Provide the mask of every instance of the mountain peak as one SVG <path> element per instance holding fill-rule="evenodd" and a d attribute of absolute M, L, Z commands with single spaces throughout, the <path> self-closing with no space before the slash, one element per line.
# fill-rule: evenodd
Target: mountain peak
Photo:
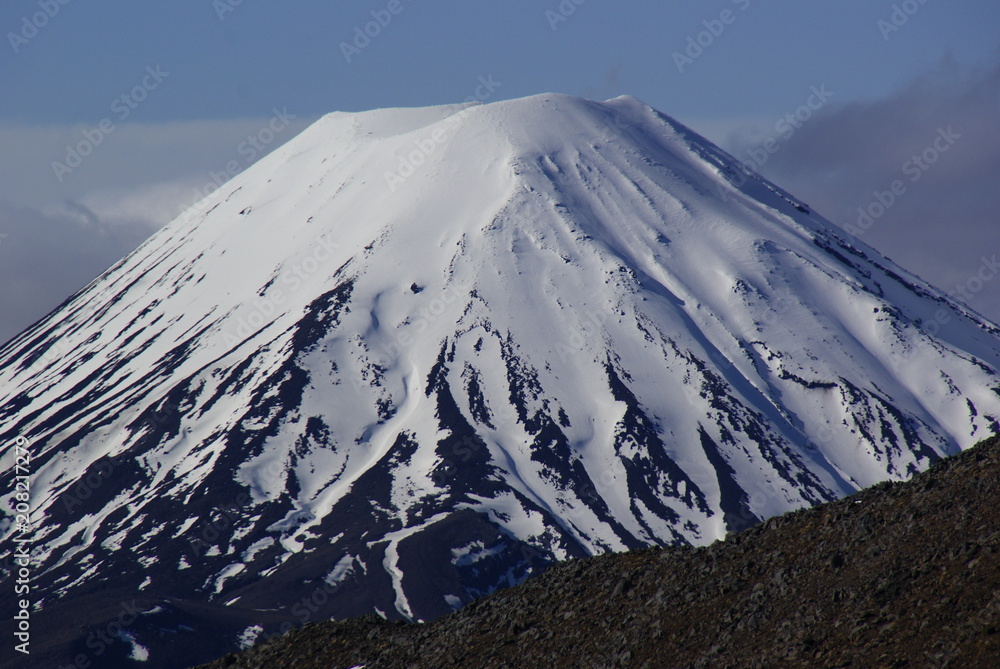
<path fill-rule="evenodd" d="M 437 144 L 453 144 L 463 147 L 470 145 L 488 153 L 490 159 L 504 159 L 508 154 L 550 150 L 579 142 L 593 141 L 597 137 L 610 138 L 610 131 L 621 131 L 658 116 L 658 112 L 632 97 L 626 95 L 602 103 L 557 93 L 544 93 L 517 99 L 415 108 L 392 108 L 361 112 L 334 112 L 323 117 L 294 141 L 302 145 L 319 146 L 329 143 L 332 148 L 341 148 L 343 143 L 351 141 L 385 143 L 389 152 L 413 153 L 413 144 L 425 147 L 424 154 L 432 153 L 428 139 L 435 137 Z"/>
<path fill-rule="evenodd" d="M 0 438 L 33 441 L 37 516 L 48 529 L 37 545 L 39 592 L 49 601 L 82 596 L 114 576 L 119 585 L 250 610 L 284 608 L 325 587 L 317 617 L 363 613 L 427 620 L 566 558 L 654 545 L 705 544 L 771 516 L 839 497 L 882 480 L 907 478 L 997 429 L 1000 415 L 1000 330 L 855 240 L 697 135 L 630 97 L 598 102 L 546 94 L 496 103 L 329 114 L 166 227 L 47 317 L 0 350 Z"/>

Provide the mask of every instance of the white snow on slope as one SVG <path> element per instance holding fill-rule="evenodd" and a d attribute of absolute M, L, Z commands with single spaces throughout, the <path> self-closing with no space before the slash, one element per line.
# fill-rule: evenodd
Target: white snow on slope
<path fill-rule="evenodd" d="M 272 555 L 269 568 L 308 548 L 327 520 L 378 466 L 389 466 L 390 495 L 376 504 L 398 527 L 366 542 L 387 547 L 382 564 L 392 580 L 397 613 L 413 617 L 396 548 L 448 514 L 465 508 L 485 515 L 506 533 L 561 558 L 569 555 L 560 535 L 592 554 L 639 544 L 711 542 L 742 523 L 839 496 L 884 479 L 903 479 L 995 430 L 1000 412 L 1000 335 L 996 327 L 839 230 L 769 183 L 742 174 L 736 163 L 696 135 L 630 97 L 598 103 L 555 94 L 497 103 L 328 115 L 165 228 L 53 314 L 0 350 L 1 435 L 30 434 L 38 447 L 34 484 L 38 517 L 72 512 L 83 476 L 111 456 L 123 458 L 124 486 L 81 528 L 68 522 L 45 539 L 41 563 L 52 569 L 76 544 L 137 547 L 153 521 L 170 526 L 163 536 L 185 534 L 191 516 L 152 519 L 141 513 L 158 499 L 195 500 L 218 478 L 234 480 L 249 492 L 232 545 L 206 555 Z M 486 455 L 504 492 L 443 501 L 465 463 Z M 450 454 L 439 445 L 460 427 L 440 414 L 441 397 L 452 397 L 460 415 L 483 441 Z M 206 561 L 204 579 L 220 597 L 248 565 Z M 130 425 L 155 408 L 174 418 Z M 260 519 L 266 504 L 281 505 L 283 518 Z M 405 457 L 395 454 L 403 437 L 416 446 Z M 155 558 L 155 540 L 136 550 Z M 283 395 L 302 381 L 293 403 Z M 10 452 L 0 465 L 12 471 Z"/>

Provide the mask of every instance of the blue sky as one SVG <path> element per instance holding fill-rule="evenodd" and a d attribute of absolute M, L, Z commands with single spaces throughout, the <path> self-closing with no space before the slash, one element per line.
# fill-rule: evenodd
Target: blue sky
<path fill-rule="evenodd" d="M 259 117 L 278 105 L 312 117 L 329 111 L 451 103 L 470 95 L 478 76 L 491 74 L 504 83 L 500 97 L 518 97 L 546 91 L 601 97 L 627 92 L 681 120 L 774 116 L 799 103 L 803 90 L 823 82 L 847 100 L 877 98 L 925 71 L 948 53 L 960 61 L 977 62 L 996 54 L 1000 4 L 992 0 L 911 0 L 897 3 L 868 0 L 813 1 L 715 0 L 709 2 L 577 0 L 507 0 L 503 2 L 398 0 L 398 14 L 387 13 L 391 1 L 351 2 L 232 0 L 58 2 L 50 0 L 60 11 L 14 54 L 10 33 L 20 34 L 24 19 L 40 11 L 39 1 L 7 0 L 0 11 L 0 25 L 7 37 L 1 61 L 7 94 L 1 112 L 3 120 L 43 124 L 93 122 L 106 115 L 110 101 L 135 85 L 145 66 L 158 64 L 171 75 L 170 85 L 135 113 L 135 122 Z M 733 18 L 694 61 L 679 73 L 673 57 L 727 10 Z M 392 19 L 349 63 L 339 47 L 372 20 L 372 11 Z M 886 40 L 878 21 L 891 19 L 893 4 L 919 8 Z"/>
<path fill-rule="evenodd" d="M 0 341 L 8 338 L 50 309 L 175 215 L 233 159 L 242 169 L 328 111 L 442 104 L 466 100 L 489 80 L 488 101 L 553 91 L 599 99 L 631 94 L 700 131 L 746 161 L 756 145 L 774 136 L 776 122 L 804 105 L 816 86 L 833 94 L 759 169 L 839 224 L 849 224 L 877 190 L 887 188 L 911 151 L 922 151 L 938 129 L 958 123 L 962 139 L 902 202 L 865 231 L 866 240 L 937 284 L 961 284 L 986 250 L 1000 252 L 995 218 L 996 188 L 988 186 L 1000 166 L 997 91 L 1000 51 L 1000 4 L 996 0 L 678 1 L 541 0 L 473 1 L 381 0 L 362 2 L 199 0 L 160 1 L 6 0 L 0 7 L 0 84 L 3 88 L 0 122 Z M 101 141 L 77 168 L 61 173 L 52 164 L 66 161 L 67 149 L 100 131 Z M 245 141 L 271 122 L 277 111 L 292 118 L 260 151 L 244 152 Z M 1000 317 L 1000 291 L 994 289 L 967 301 L 996 320 Z M 963 235 L 946 234 L 943 218 Z"/>

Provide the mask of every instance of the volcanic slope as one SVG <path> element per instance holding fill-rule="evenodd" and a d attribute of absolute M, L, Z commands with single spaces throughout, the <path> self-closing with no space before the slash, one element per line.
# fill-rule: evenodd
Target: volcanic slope
<path fill-rule="evenodd" d="M 555 94 L 489 104 L 330 114 L 218 190 L 0 350 L 0 440 L 30 440 L 36 593 L 43 605 L 65 606 L 111 591 L 229 606 L 230 611 L 295 611 L 297 621 L 371 613 L 428 621 L 564 559 L 659 545 L 703 545 L 774 515 L 838 498 L 883 480 L 903 480 L 996 430 L 1000 413 L 1000 329 L 843 232 L 688 129 L 630 97 L 599 103 Z M 2 559 L 10 570 L 12 500 L 4 498 Z M 14 453 L 0 457 L 0 486 L 13 491 Z"/>

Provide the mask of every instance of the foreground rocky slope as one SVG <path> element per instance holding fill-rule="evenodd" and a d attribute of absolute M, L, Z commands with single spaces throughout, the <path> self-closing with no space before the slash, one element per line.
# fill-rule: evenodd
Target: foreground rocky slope
<path fill-rule="evenodd" d="M 936 463 L 930 470 L 905 483 L 883 483 L 839 501 L 782 516 L 704 548 L 650 549 L 562 563 L 517 587 L 489 596 L 428 625 L 389 623 L 373 617 L 309 625 L 238 655 L 230 655 L 204 667 L 386 669 L 428 667 L 997 667 L 1000 656 L 1000 438 L 994 437 L 959 455 Z"/>

